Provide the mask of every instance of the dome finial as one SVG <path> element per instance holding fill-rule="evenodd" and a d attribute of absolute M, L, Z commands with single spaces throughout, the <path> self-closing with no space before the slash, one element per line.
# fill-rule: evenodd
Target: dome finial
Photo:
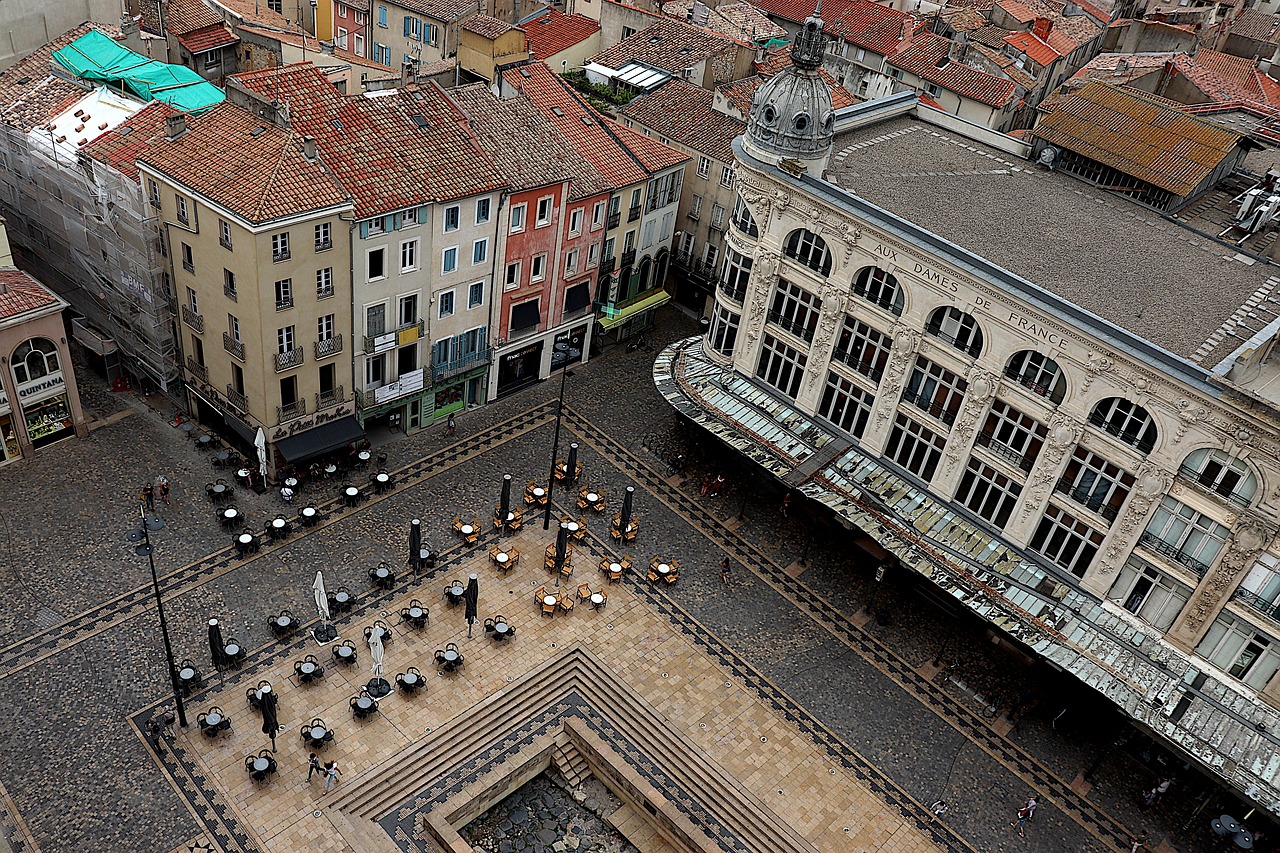
<path fill-rule="evenodd" d="M 793 66 L 808 71 L 813 71 L 821 67 L 825 49 L 825 37 L 820 12 L 821 0 L 817 1 L 813 14 L 806 21 L 793 40 L 791 55 Z"/>

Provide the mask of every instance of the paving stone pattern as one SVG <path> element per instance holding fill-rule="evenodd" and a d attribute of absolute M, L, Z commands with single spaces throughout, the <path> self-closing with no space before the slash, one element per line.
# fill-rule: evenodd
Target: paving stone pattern
<path fill-rule="evenodd" d="M 560 853 L 572 850 L 595 853 L 640 853 L 637 849 L 605 821 L 622 805 L 598 780 L 588 779 L 581 788 L 581 804 L 563 782 L 545 773 L 534 778 L 466 827 L 461 834 L 473 847 L 473 853 Z"/>
<path fill-rule="evenodd" d="M 171 410 L 136 397 L 92 388 L 83 397 L 100 411 L 91 434 L 0 469 L 0 531 L 3 535 L 5 607 L 0 608 L 0 776 L 34 841 L 47 853 L 99 849 L 171 851 L 199 837 L 204 828 L 160 771 L 129 716 L 164 699 L 166 675 L 146 560 L 135 557 L 122 535 L 136 524 L 140 484 L 165 472 L 173 481 L 172 503 L 159 509 L 169 526 L 153 536 L 177 658 L 189 658 L 212 678 L 203 625 L 213 614 L 249 649 L 272 643 L 266 619 L 285 608 L 309 618 L 313 570 L 363 596 L 370 592 L 366 569 L 382 560 L 402 568 L 409 517 L 422 517 L 426 542 L 449 543 L 448 521 L 460 512 L 477 513 L 494 501 L 500 473 L 511 471 L 518 481 L 544 477 L 558 382 L 549 382 L 457 417 L 458 436 L 445 438 L 442 427 L 378 442 L 393 472 L 430 458 L 417 485 L 404 486 L 351 514 L 328 509 L 326 526 L 244 562 L 235 559 L 202 489 L 219 474 L 169 421 Z M 1160 771 L 1108 746 L 1121 726 L 1080 688 L 1019 664 L 971 623 L 956 625 L 919 598 L 909 577 L 889 577 L 879 590 L 846 538 L 793 501 L 789 519 L 780 515 L 780 488 L 682 429 L 647 377 L 653 353 L 615 348 L 577 371 L 568 384 L 568 406 L 576 415 L 561 441 L 579 440 L 589 477 L 612 494 L 635 484 L 643 537 L 636 550 L 677 554 L 685 565 L 675 601 L 693 617 L 919 804 L 944 793 L 952 806 L 945 821 L 978 850 L 1117 850 L 1113 827 L 1144 828 L 1185 852 L 1211 849 L 1199 821 L 1180 829 L 1204 797 L 1196 773 L 1180 773 L 1173 792 L 1149 814 L 1138 813 L 1138 796 Z M 1060 790 L 1104 752 L 1095 787 L 1084 797 L 1046 797 L 1024 841 L 1007 826 L 1013 811 L 1048 773 Z M 999 748 L 970 725 L 995 725 L 953 680 L 961 680 L 1004 710 L 1019 693 L 1032 692 L 1033 704 Z M 665 504 L 628 469 L 590 445 L 607 439 L 662 474 L 670 457 L 683 452 L 686 473 L 671 478 Z M 785 567 L 796 583 L 788 587 L 770 568 L 736 565 L 728 590 L 719 582 L 718 563 L 729 545 L 708 523 L 733 531 L 739 557 Z M 274 491 L 259 495 L 237 489 L 234 500 L 257 526 L 285 509 Z M 943 662 L 960 664 L 959 679 L 938 673 L 924 687 L 901 667 L 926 669 L 954 628 Z M 835 630 L 827 614 L 841 614 L 846 622 L 872 599 L 891 622 Z M 698 483 L 711 470 L 727 470 L 732 488 L 715 500 L 699 496 Z M 331 507 L 339 482 L 306 484 L 297 499 Z M 687 337 L 697 327 L 673 311 L 663 311 L 661 337 Z M 507 435 L 505 423 L 534 408 L 535 422 Z M 678 492 L 701 507 L 711 521 L 695 518 L 672 496 Z M 481 433 L 484 445 L 462 454 L 448 449 Z M 1089 823 L 1088 807 L 1110 818 L 1110 824 Z"/>

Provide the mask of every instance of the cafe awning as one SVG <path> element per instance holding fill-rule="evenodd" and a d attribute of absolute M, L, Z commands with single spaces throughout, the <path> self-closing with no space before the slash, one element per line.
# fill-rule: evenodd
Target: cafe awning
<path fill-rule="evenodd" d="M 226 425 L 239 437 L 249 445 L 253 445 L 256 435 L 256 430 L 245 423 L 233 415 L 224 412 L 223 416 Z"/>
<path fill-rule="evenodd" d="M 664 304 L 671 299 L 671 295 L 665 291 L 661 291 L 632 304 L 627 306 L 612 316 L 606 317 L 599 321 L 602 329 L 609 330 L 637 316 Z"/>
<path fill-rule="evenodd" d="M 287 462 L 299 462 L 341 448 L 366 436 L 363 428 L 354 416 L 348 416 L 336 421 L 330 422 L 277 442 L 276 448 Z"/>

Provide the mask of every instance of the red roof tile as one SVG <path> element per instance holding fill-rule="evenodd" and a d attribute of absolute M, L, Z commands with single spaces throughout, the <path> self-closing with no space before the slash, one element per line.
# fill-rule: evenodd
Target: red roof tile
<path fill-rule="evenodd" d="M 1003 40 L 1008 44 L 1020 52 L 1026 55 L 1034 62 L 1042 67 L 1047 67 L 1063 56 L 1048 44 L 1038 38 L 1030 32 L 1015 32 L 1010 34 Z"/>
<path fill-rule="evenodd" d="M 357 216 L 362 218 L 427 203 L 466 197 L 502 187 L 505 180 L 468 130 L 462 113 L 434 84 L 371 97 L 340 94 L 312 63 L 299 63 L 278 68 L 233 75 L 228 81 L 268 100 L 287 100 L 290 105 L 290 127 L 296 132 L 315 137 L 324 162 L 354 199 Z"/>
<path fill-rule="evenodd" d="M 715 93 L 680 79 L 670 79 L 658 87 L 631 100 L 621 111 L 622 115 L 654 131 L 667 139 L 677 142 L 724 163 L 733 162 L 732 140 L 744 132 L 745 123 L 713 109 Z"/>
<path fill-rule="evenodd" d="M 1252 9 L 1243 9 L 1235 17 L 1224 24 L 1224 28 L 1231 34 L 1256 41 L 1280 45 L 1280 17 L 1268 14 Z"/>
<path fill-rule="evenodd" d="M 52 54 L 90 31 L 99 31 L 113 38 L 120 36 L 118 30 L 98 24 L 83 23 L 67 31 L 12 65 L 0 77 L 0 118 L 5 124 L 27 130 L 42 123 L 85 95 L 88 90 L 87 86 L 51 75 Z"/>
<path fill-rule="evenodd" d="M 239 38 L 235 35 L 223 24 L 219 24 L 199 29 L 177 37 L 180 44 L 192 54 L 197 54 L 225 47 L 239 42 Z"/>
<path fill-rule="evenodd" d="M 911 27 L 910 16 L 888 6 L 866 0 L 823 0 L 820 15 L 824 22 L 824 30 L 830 38 L 841 38 L 848 42 L 886 56 L 897 53 L 905 32 L 909 36 Z M 772 16 L 797 24 L 802 23 L 815 12 L 816 0 L 757 0 L 756 5 Z"/>
<path fill-rule="evenodd" d="M 476 12 L 478 8 L 483 8 L 483 4 L 478 4 L 476 0 L 397 0 L 398 4 L 408 9 L 422 14 L 441 22 L 450 22 L 459 20 Z"/>
<path fill-rule="evenodd" d="M 349 198 L 323 164 L 306 160 L 298 136 L 274 126 L 226 101 L 198 117 L 187 117 L 188 132 L 170 142 L 162 130 L 137 160 L 254 223 L 263 223 L 298 213 L 343 205 Z"/>
<path fill-rule="evenodd" d="M 1202 47 L 1193 58 L 1185 54 L 1179 55 L 1174 61 L 1175 68 L 1211 100 L 1215 102 L 1246 101 L 1268 104 L 1273 107 L 1280 106 L 1280 98 L 1273 81 L 1259 71 L 1255 60 L 1226 54 Z"/>
<path fill-rule="evenodd" d="M 495 39 L 506 33 L 518 29 L 505 22 L 484 14 L 479 14 L 468 18 L 461 25 L 463 29 L 488 39 Z"/>
<path fill-rule="evenodd" d="M 164 5 L 164 14 L 163 21 L 169 34 L 176 36 L 182 36 L 203 28 L 223 24 L 223 17 L 200 0 L 167 0 Z M 154 6 L 154 2 L 139 4 L 145 6 Z"/>
<path fill-rule="evenodd" d="M 232 18 L 239 22 L 268 26 L 285 30 L 295 31 L 299 29 L 296 25 L 283 15 L 272 10 L 264 0 L 208 0 L 215 8 L 220 7 L 226 10 Z"/>
<path fill-rule="evenodd" d="M 996 76 L 953 60 L 943 61 L 949 54 L 952 42 L 930 33 L 920 33 L 903 51 L 887 60 L 889 65 L 903 69 L 959 95 L 989 105 L 1002 107 L 1011 102 L 1015 95 L 1016 84 L 1012 80 Z"/>
<path fill-rule="evenodd" d="M 525 23 L 521 28 L 525 31 L 528 49 L 536 59 L 543 60 L 567 48 L 580 43 L 601 30 L 599 23 L 588 17 L 578 14 L 566 15 L 552 8 L 548 13 Z"/>
<path fill-rule="evenodd" d="M 0 268 L 0 320 L 11 320 L 27 314 L 58 306 L 61 302 L 53 292 L 27 273 L 13 268 Z"/>
<path fill-rule="evenodd" d="M 156 100 L 110 131 L 103 134 L 80 149 L 83 154 L 121 172 L 135 181 L 139 178 L 136 160 L 158 138 L 164 135 L 165 117 L 174 112 L 173 108 Z"/>
<path fill-rule="evenodd" d="M 635 61 L 674 73 L 678 73 L 724 51 L 736 49 L 736 42 L 732 39 L 673 19 L 663 19 L 644 28 L 593 57 L 588 61 L 616 70 L 628 62 Z"/>

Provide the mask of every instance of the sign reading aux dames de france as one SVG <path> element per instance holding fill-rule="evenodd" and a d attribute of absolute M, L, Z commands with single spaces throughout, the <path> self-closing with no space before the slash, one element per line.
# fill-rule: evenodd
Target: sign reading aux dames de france
<path fill-rule="evenodd" d="M 969 283 L 913 259 L 900 257 L 897 249 L 877 242 L 874 247 L 874 254 L 895 264 L 899 270 L 908 269 L 918 278 L 931 284 L 943 291 L 959 295 L 963 287 L 966 296 L 971 298 L 975 307 L 1023 334 L 1054 346 L 1064 347 L 1068 344 L 1061 332 L 978 293 L 976 288 Z"/>
<path fill-rule="evenodd" d="M 25 400 L 50 390 L 62 387 L 65 383 L 64 375 L 58 372 L 28 383 L 18 386 L 17 392 L 20 399 Z M 0 387 L 0 406 L 7 406 L 9 402 L 7 392 Z"/>

